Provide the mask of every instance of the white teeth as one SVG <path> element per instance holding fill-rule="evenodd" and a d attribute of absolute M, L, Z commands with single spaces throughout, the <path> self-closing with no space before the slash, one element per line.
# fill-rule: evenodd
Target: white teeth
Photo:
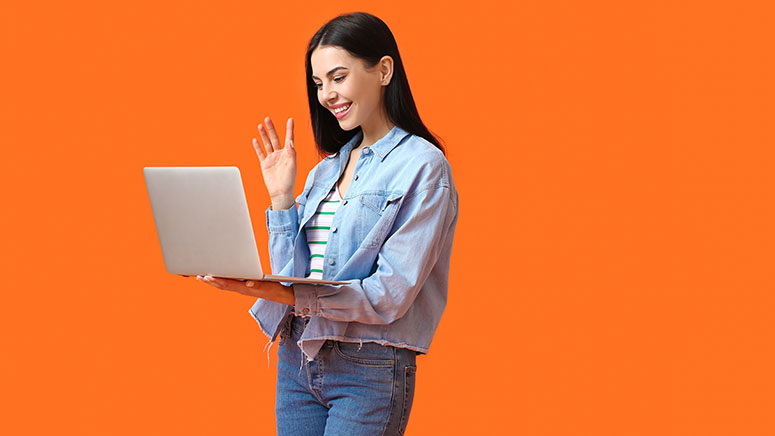
<path fill-rule="evenodd" d="M 350 107 L 350 104 L 349 104 L 346 106 L 341 107 L 333 110 L 335 111 L 333 112 L 337 113 L 337 114 L 346 110 Z"/>

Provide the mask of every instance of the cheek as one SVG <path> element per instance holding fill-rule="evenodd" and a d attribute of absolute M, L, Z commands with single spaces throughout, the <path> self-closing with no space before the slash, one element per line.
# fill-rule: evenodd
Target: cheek
<path fill-rule="evenodd" d="M 368 95 L 369 89 L 368 83 L 361 77 L 357 77 L 349 76 L 337 89 L 338 93 L 345 99 L 349 101 L 361 101 Z"/>
<path fill-rule="evenodd" d="M 380 98 L 380 90 L 369 83 L 361 83 L 358 88 L 352 90 L 352 97 L 358 101 L 360 107 L 364 109 L 372 109 L 378 105 Z"/>

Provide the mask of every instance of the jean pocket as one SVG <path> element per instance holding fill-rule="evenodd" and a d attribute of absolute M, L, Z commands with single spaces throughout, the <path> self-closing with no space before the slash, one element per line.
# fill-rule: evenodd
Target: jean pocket
<path fill-rule="evenodd" d="M 284 345 L 287 340 L 289 336 L 288 331 L 287 329 L 283 327 L 281 331 L 278 334 L 278 345 L 282 346 L 283 345 Z"/>
<path fill-rule="evenodd" d="M 298 336 L 302 335 L 306 327 L 306 320 L 302 317 L 292 316 L 290 322 L 289 321 L 291 331 L 294 335 Z"/>
<path fill-rule="evenodd" d="M 338 356 L 345 360 L 356 364 L 368 366 L 389 367 L 395 365 L 395 351 L 393 347 L 380 345 L 379 343 L 371 342 L 356 343 L 352 342 L 333 341 L 333 345 L 334 350 Z"/>
<path fill-rule="evenodd" d="M 408 421 L 412 406 L 415 388 L 415 381 L 417 368 L 416 365 L 406 365 L 404 373 L 404 388 L 403 405 L 399 430 L 399 434 L 403 435 L 405 431 Z"/>

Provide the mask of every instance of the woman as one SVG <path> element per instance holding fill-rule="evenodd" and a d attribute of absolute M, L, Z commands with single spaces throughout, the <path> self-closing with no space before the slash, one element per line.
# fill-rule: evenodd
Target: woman
<path fill-rule="evenodd" d="M 458 211 L 457 192 L 441 145 L 420 120 L 394 38 L 384 21 L 367 13 L 354 13 L 333 18 L 312 37 L 306 54 L 309 106 L 317 148 L 325 157 L 310 171 L 301 194 L 293 199 L 296 169 L 292 118 L 288 120 L 283 146 L 269 117 L 258 128 L 264 147 L 252 139 L 272 203 L 266 212 L 272 270 L 277 274 L 348 282 L 339 286 L 261 282 L 196 277 L 216 287 L 260 297 L 249 311 L 272 343 L 279 337 L 276 413 L 278 435 L 346 434 L 351 435 L 403 435 L 412 405 L 417 354 L 426 354 L 446 303 L 450 255 Z"/>

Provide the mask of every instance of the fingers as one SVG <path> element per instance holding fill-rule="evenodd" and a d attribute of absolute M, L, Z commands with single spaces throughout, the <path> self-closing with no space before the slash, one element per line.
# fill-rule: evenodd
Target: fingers
<path fill-rule="evenodd" d="M 258 128 L 267 155 L 272 153 L 274 150 L 272 146 L 272 142 L 271 142 L 263 125 L 259 124 Z"/>
<path fill-rule="evenodd" d="M 259 159 L 262 162 L 265 157 L 265 155 L 263 151 L 256 138 L 253 138 L 252 140 L 254 148 L 255 149 Z"/>
<path fill-rule="evenodd" d="M 286 126 L 286 136 L 284 145 L 282 148 L 277 131 L 270 118 L 266 117 L 264 120 L 266 127 L 259 123 L 258 128 L 265 151 L 263 151 L 256 138 L 253 138 L 253 145 L 260 160 L 265 159 L 271 153 L 287 148 L 288 153 L 295 153 L 294 142 L 294 121 L 292 117 L 288 119 Z"/>
<path fill-rule="evenodd" d="M 221 279 L 210 276 L 209 275 L 205 276 L 199 276 L 198 274 L 197 279 L 198 280 L 208 284 L 223 290 L 227 290 L 228 285 L 225 279 Z"/>
<path fill-rule="evenodd" d="M 286 127 L 286 136 L 285 147 L 287 147 L 289 152 L 293 149 L 294 145 L 293 143 L 294 139 L 294 121 L 292 117 L 288 119 Z"/>
<path fill-rule="evenodd" d="M 247 288 L 252 288 L 256 283 L 252 281 L 244 282 L 237 280 L 222 278 L 217 278 L 210 276 L 197 276 L 197 280 L 201 281 L 222 290 L 237 292 L 242 294 L 249 295 Z"/>
<path fill-rule="evenodd" d="M 265 124 L 266 124 L 273 149 L 277 150 L 281 150 L 281 143 L 279 137 L 273 124 L 270 118 L 266 116 L 265 120 Z"/>

